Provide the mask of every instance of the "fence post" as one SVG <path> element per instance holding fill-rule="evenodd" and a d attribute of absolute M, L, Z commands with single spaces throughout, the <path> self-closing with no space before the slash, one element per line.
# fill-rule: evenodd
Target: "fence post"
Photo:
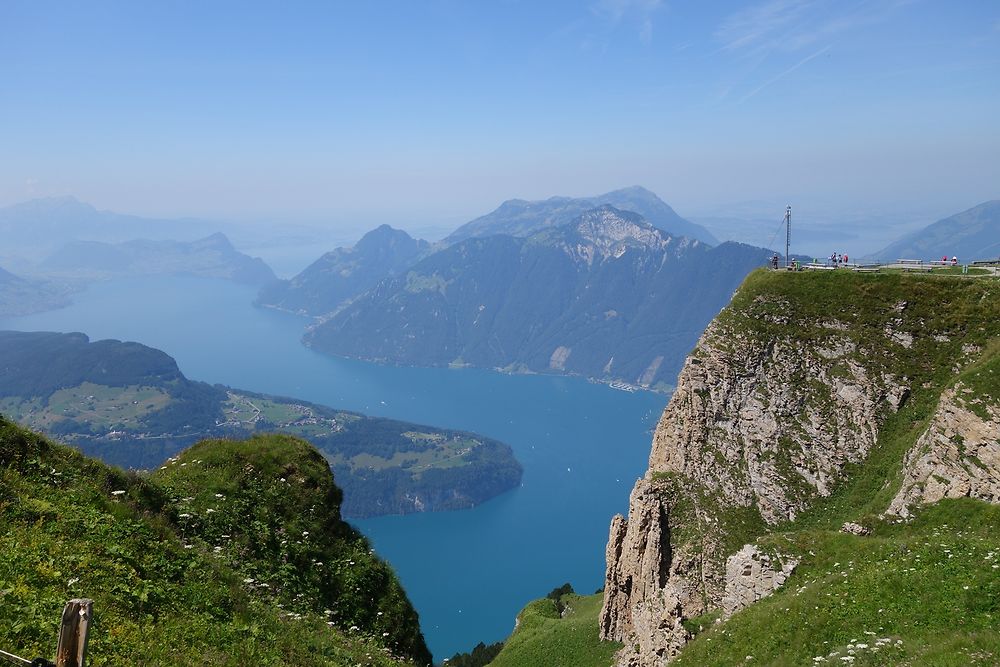
<path fill-rule="evenodd" d="M 89 599 L 74 599 L 67 602 L 63 612 L 60 627 L 55 661 L 56 667 L 85 667 L 85 661 L 88 635 L 92 612 L 93 601 Z"/>

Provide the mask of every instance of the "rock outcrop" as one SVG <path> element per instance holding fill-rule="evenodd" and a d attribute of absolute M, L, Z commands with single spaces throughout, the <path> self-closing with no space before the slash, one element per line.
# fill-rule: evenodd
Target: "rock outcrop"
<path fill-rule="evenodd" d="M 633 653 L 621 656 L 621 665 L 633 666 L 662 663 L 677 653 L 690 637 L 681 622 L 700 602 L 700 587 L 691 585 L 698 578 L 691 576 L 699 565 L 687 548 L 674 552 L 671 546 L 669 520 L 672 511 L 670 495 L 655 480 L 647 479 L 637 482 L 630 498 L 629 521 L 618 515 L 612 521 L 606 555 L 608 565 L 605 584 L 605 601 L 600 618 L 602 638 L 628 643 Z"/>
<path fill-rule="evenodd" d="M 776 590 L 782 586 L 797 566 L 799 561 L 792 557 L 779 558 L 764 552 L 754 545 L 748 544 L 735 554 L 729 557 L 726 564 L 726 579 L 725 594 L 722 601 L 723 617 L 727 618 L 744 608 L 759 600 L 769 596 Z"/>
<path fill-rule="evenodd" d="M 907 454 L 904 461 L 903 481 L 900 490 L 891 503 L 886 514 L 908 517 L 915 505 L 933 503 L 945 498 L 971 497 L 991 502 L 1000 502 L 1000 409 L 985 402 L 960 381 L 956 386 L 945 391 L 927 428 Z"/>
<path fill-rule="evenodd" d="M 859 363 L 856 343 L 832 330 L 825 340 L 812 344 L 789 338 L 765 340 L 736 334 L 718 320 L 709 327 L 683 369 L 675 393 L 655 432 L 649 470 L 674 472 L 699 481 L 733 505 L 757 508 L 768 523 L 794 519 L 814 497 L 828 495 L 846 464 L 863 461 L 875 443 L 884 415 L 898 408 L 909 392 L 904 382 L 889 374 L 876 373 Z"/>

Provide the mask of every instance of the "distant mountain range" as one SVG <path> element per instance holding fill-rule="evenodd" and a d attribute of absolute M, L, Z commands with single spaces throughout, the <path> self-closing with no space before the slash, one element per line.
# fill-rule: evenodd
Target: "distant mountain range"
<path fill-rule="evenodd" d="M 605 205 L 585 212 L 568 225 L 546 225 L 530 236 L 497 235 L 466 239 L 427 256 L 403 274 L 385 279 L 306 334 L 307 345 L 334 354 L 392 363 L 427 366 L 466 365 L 516 371 L 569 373 L 651 387 L 664 387 L 671 382 L 698 335 L 752 268 L 765 264 L 771 251 L 731 242 L 713 248 L 700 241 L 664 232 L 637 214 Z"/>
<path fill-rule="evenodd" d="M 292 279 L 273 282 L 260 291 L 256 304 L 302 314 L 322 315 L 335 310 L 343 303 L 372 287 L 382 279 L 403 271 L 415 262 L 418 257 L 430 249 L 429 242 L 414 239 L 404 231 L 383 225 L 367 233 L 353 248 L 339 248 L 327 253 Z"/>
<path fill-rule="evenodd" d="M 361 415 L 290 399 L 263 395 L 186 379 L 168 354 L 140 344 L 108 340 L 92 342 L 83 334 L 0 331 L 0 413 L 117 465 L 142 468 L 159 467 L 163 461 L 193 443 L 206 438 L 235 438 L 273 430 L 307 438 L 326 456 L 344 493 L 343 513 L 357 517 L 470 507 L 520 484 L 521 468 L 507 445 L 474 434 Z"/>
<path fill-rule="evenodd" d="M 30 279 L 20 277 L 0 268 L 0 316 L 19 316 L 61 307 L 69 304 L 70 300 L 69 295 L 72 290 L 68 287 L 51 281 Z"/>
<path fill-rule="evenodd" d="M 634 186 L 593 197 L 580 198 L 554 197 L 542 201 L 508 200 L 491 213 L 466 223 L 441 242 L 432 246 L 424 241 L 414 240 L 406 232 L 384 225 L 368 233 L 352 248 L 338 248 L 326 254 L 292 279 L 276 282 L 262 289 L 256 301 L 259 305 L 324 319 L 383 280 L 401 273 L 426 256 L 466 239 L 503 234 L 518 237 L 526 237 L 545 229 L 568 224 L 585 212 L 604 204 L 641 214 L 648 222 L 673 236 L 685 236 L 713 246 L 719 242 L 707 230 L 678 216 L 672 208 L 647 189 Z"/>
<path fill-rule="evenodd" d="M 5 250 L 16 249 L 27 256 L 43 257 L 64 243 L 77 240 L 120 242 L 138 238 L 147 238 L 161 240 L 175 238 L 196 238 L 206 235 L 205 222 L 191 219 L 169 220 L 152 219 L 100 210 L 69 196 L 36 199 L 0 208 L 0 238 L 4 238 Z"/>
<path fill-rule="evenodd" d="M 76 241 L 63 246 L 41 263 L 40 269 L 46 272 L 74 278 L 101 279 L 141 275 L 167 274 L 186 275 L 225 279 L 260 286 L 277 280 L 275 274 L 260 258 L 253 258 L 236 250 L 225 235 L 216 233 L 204 238 L 189 242 L 169 240 L 134 240 L 114 244 L 92 241 Z"/>
<path fill-rule="evenodd" d="M 1000 200 L 992 200 L 944 219 L 906 236 L 875 254 L 876 258 L 884 260 L 907 259 L 937 259 L 941 257 L 958 257 L 961 262 L 1000 258 Z"/>
<path fill-rule="evenodd" d="M 603 205 L 609 205 L 619 209 L 639 213 L 649 223 L 673 236 L 685 236 L 714 246 L 719 242 L 708 230 L 681 217 L 655 194 L 640 186 L 633 186 L 592 197 L 577 198 L 555 197 L 539 201 L 530 201 L 515 199 L 505 201 L 495 210 L 460 227 L 446 239 L 446 243 L 455 243 L 469 238 L 503 234 L 521 237 L 528 236 L 544 228 L 565 225 L 587 211 Z"/>

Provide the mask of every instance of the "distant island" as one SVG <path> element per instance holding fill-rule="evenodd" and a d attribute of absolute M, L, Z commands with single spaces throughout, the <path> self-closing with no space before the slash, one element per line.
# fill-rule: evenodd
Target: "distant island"
<path fill-rule="evenodd" d="M 353 517 L 469 508 L 520 484 L 522 469 L 508 445 L 474 434 L 367 416 L 308 403 L 188 380 L 166 353 L 139 344 L 107 340 L 92 342 L 83 334 L 6 332 L 0 332 L 0 413 L 111 463 L 129 468 L 157 468 L 182 449 L 204 438 L 237 437 L 276 431 L 307 438 L 324 454 L 344 492 L 343 513 Z"/>

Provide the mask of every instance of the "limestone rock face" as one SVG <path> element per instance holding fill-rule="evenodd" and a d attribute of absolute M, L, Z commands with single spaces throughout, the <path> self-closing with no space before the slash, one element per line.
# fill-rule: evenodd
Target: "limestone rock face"
<path fill-rule="evenodd" d="M 674 553 L 671 548 L 669 527 L 670 503 L 654 480 L 639 480 L 630 497 L 629 521 L 617 514 L 612 521 L 606 556 L 608 565 L 605 586 L 605 600 L 600 619 L 600 634 L 602 639 L 624 642 L 628 644 L 619 656 L 619 664 L 634 667 L 660 665 L 679 651 L 690 636 L 681 623 L 684 610 L 689 610 L 700 604 L 698 587 L 688 585 L 688 577 L 695 563 L 681 553 Z"/>
<path fill-rule="evenodd" d="M 722 601 L 723 615 L 726 619 L 735 613 L 761 599 L 769 596 L 783 584 L 798 565 L 798 560 L 791 558 L 777 559 L 759 550 L 756 546 L 748 544 L 727 560 L 725 594 Z"/>
<path fill-rule="evenodd" d="M 905 457 L 902 487 L 891 503 L 887 513 L 907 518 L 913 505 L 933 503 L 945 498 L 971 497 L 995 503 L 1000 502 L 1000 410 L 979 400 L 961 383 L 943 393 L 931 422 Z"/>
<path fill-rule="evenodd" d="M 729 503 L 743 507 L 756 506 L 768 524 L 793 519 L 816 496 L 827 496 L 846 464 L 864 461 L 875 442 L 884 416 L 900 407 L 909 391 L 903 382 L 891 375 L 877 376 L 856 360 L 855 344 L 832 328 L 829 337 L 814 343 L 784 337 L 763 341 L 753 337 L 736 337 L 716 321 L 708 328 L 680 374 L 677 388 L 655 432 L 649 470 L 675 472 L 703 483 Z"/>
<path fill-rule="evenodd" d="M 874 445 L 884 418 L 900 407 L 909 393 L 904 380 L 870 370 L 859 361 L 859 344 L 847 336 L 838 322 L 830 322 L 823 337 L 806 339 L 794 335 L 765 337 L 739 334 L 718 319 L 709 326 L 681 372 L 675 392 L 655 431 L 648 473 L 633 489 L 628 519 L 614 518 L 608 542 L 605 599 L 601 619 L 601 637 L 626 643 L 617 659 L 620 666 L 647 667 L 665 664 L 689 639 L 681 621 L 722 605 L 732 612 L 772 591 L 788 577 L 787 563 L 776 569 L 756 551 L 737 553 L 732 566 L 742 573 L 749 562 L 750 575 L 727 573 L 727 554 L 719 551 L 725 536 L 725 514 L 741 508 L 771 524 L 796 517 L 815 497 L 828 495 L 848 464 L 863 461 Z M 702 489 L 712 502 L 688 511 L 682 523 L 675 517 L 678 498 L 671 497 L 665 477 Z M 688 503 L 698 494 L 686 494 Z"/>

